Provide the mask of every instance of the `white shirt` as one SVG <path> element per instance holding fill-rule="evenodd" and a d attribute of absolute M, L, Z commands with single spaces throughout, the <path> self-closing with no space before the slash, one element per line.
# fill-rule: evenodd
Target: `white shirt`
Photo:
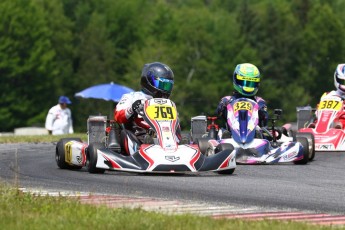
<path fill-rule="evenodd" d="M 51 130 L 53 135 L 70 134 L 74 133 L 71 115 L 71 110 L 68 108 L 62 109 L 59 103 L 50 109 L 47 115 L 46 120 L 45 127 L 47 130 Z"/>

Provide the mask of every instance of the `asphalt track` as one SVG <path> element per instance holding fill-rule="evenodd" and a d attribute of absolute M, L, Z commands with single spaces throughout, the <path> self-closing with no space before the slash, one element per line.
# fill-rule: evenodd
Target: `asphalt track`
<path fill-rule="evenodd" d="M 243 207 L 257 206 L 264 210 L 275 208 L 282 210 L 302 210 L 320 213 L 332 213 L 338 215 L 345 215 L 345 153 L 341 152 L 325 153 L 316 153 L 314 161 L 306 165 L 296 165 L 292 164 L 280 165 L 268 165 L 250 166 L 238 165 L 233 175 L 220 175 L 210 172 L 188 175 L 147 175 L 119 172 L 107 172 L 103 174 L 90 174 L 84 169 L 78 171 L 62 170 L 57 167 L 54 156 L 56 143 L 24 143 L 20 144 L 0 144 L 0 181 L 12 183 L 17 183 L 20 187 L 60 191 L 66 190 L 95 193 L 125 195 L 151 197 L 192 202 L 205 202 L 215 205 L 235 205 Z"/>

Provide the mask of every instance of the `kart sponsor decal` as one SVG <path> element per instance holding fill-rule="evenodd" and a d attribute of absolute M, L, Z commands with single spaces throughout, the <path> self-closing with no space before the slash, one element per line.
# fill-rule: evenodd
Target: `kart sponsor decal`
<path fill-rule="evenodd" d="M 234 113 L 235 112 L 239 110 L 245 110 L 252 111 L 253 109 L 253 107 L 251 103 L 247 101 L 239 101 L 241 102 L 236 102 L 233 106 Z"/>
<path fill-rule="evenodd" d="M 161 105 L 164 104 L 168 103 L 167 102 L 167 100 L 163 99 L 154 99 L 154 102 Z"/>
<path fill-rule="evenodd" d="M 342 107 L 342 103 L 340 101 L 332 100 L 324 100 L 322 101 L 321 101 L 318 107 L 318 110 L 335 110 L 337 111 L 341 110 Z"/>
<path fill-rule="evenodd" d="M 82 162 L 82 157 L 81 156 L 77 156 L 76 158 L 78 163 L 81 164 Z"/>
<path fill-rule="evenodd" d="M 146 108 L 146 112 L 148 116 L 151 120 L 158 120 L 156 121 L 165 120 L 176 120 L 177 115 L 176 108 L 172 106 L 155 105 L 151 105 Z"/>
<path fill-rule="evenodd" d="M 239 75 L 237 75 L 237 79 L 240 80 L 248 81 L 255 82 L 260 82 L 260 78 L 254 77 L 247 77 Z"/>
<path fill-rule="evenodd" d="M 316 149 L 323 150 L 330 150 L 334 149 L 333 144 L 318 144 L 320 145 L 316 145 Z"/>
<path fill-rule="evenodd" d="M 71 141 L 67 143 L 66 143 L 64 147 L 65 149 L 65 160 L 67 163 L 71 163 L 72 161 L 72 146 L 73 142 Z"/>
<path fill-rule="evenodd" d="M 165 159 L 172 162 L 178 161 L 180 158 L 181 157 L 171 156 L 165 156 Z"/>
<path fill-rule="evenodd" d="M 296 151 L 292 151 L 292 152 L 285 155 L 283 157 L 284 160 L 288 160 L 291 159 L 297 155 L 297 152 Z"/>
<path fill-rule="evenodd" d="M 170 132 L 170 127 L 166 126 L 163 126 L 162 129 L 163 132 Z"/>

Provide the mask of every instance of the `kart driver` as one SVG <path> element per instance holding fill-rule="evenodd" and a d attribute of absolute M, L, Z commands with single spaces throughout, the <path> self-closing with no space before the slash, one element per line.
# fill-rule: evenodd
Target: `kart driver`
<path fill-rule="evenodd" d="M 331 96 L 340 97 L 344 102 L 345 96 L 345 63 L 341 64 L 338 64 L 335 71 L 334 76 L 334 83 L 336 90 L 330 91 L 331 92 L 326 92 L 321 96 L 321 100 L 326 97 L 333 97 Z M 345 107 L 343 107 L 343 112 L 336 118 L 334 120 L 333 124 L 335 128 L 342 129 L 345 127 Z M 314 128 L 317 121 L 316 112 L 315 114 L 315 118 L 313 122 L 307 127 Z"/>
<path fill-rule="evenodd" d="M 143 108 L 143 101 L 154 98 L 169 98 L 173 89 L 174 81 L 174 75 L 171 69 L 165 64 L 158 62 L 145 64 L 142 70 L 141 77 L 141 91 L 133 92 L 123 95 L 116 107 L 114 113 L 114 119 L 117 123 L 122 124 L 124 128 L 121 132 L 121 146 L 127 155 L 133 154 L 135 151 L 135 147 L 134 150 L 130 147 L 133 141 L 138 145 L 145 143 L 152 143 L 152 140 L 147 133 L 150 126 L 140 117 L 137 116 Z M 176 134 L 179 140 L 181 140 L 180 131 L 179 127 Z M 129 136 L 131 140 L 128 139 Z"/>
<path fill-rule="evenodd" d="M 232 78 L 233 83 L 234 91 L 232 96 L 224 96 L 220 101 L 216 110 L 217 117 L 223 118 L 226 122 L 227 118 L 227 105 L 232 101 L 239 98 L 248 98 L 253 100 L 257 102 L 259 106 L 259 126 L 263 127 L 267 126 L 268 120 L 268 115 L 266 103 L 264 99 L 256 95 L 258 91 L 260 83 L 260 73 L 258 68 L 254 65 L 250 63 L 243 63 L 237 65 L 234 71 Z M 231 134 L 227 131 L 223 131 L 222 138 L 229 138 Z"/>

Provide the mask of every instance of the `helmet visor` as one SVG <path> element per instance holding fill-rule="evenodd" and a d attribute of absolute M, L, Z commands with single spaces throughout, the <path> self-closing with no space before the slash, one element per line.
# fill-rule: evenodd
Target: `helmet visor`
<path fill-rule="evenodd" d="M 243 87 L 244 88 L 249 88 L 247 89 L 253 88 L 253 91 L 256 87 L 257 89 L 260 82 L 260 78 L 256 78 L 243 76 L 237 74 L 236 77 L 236 84 Z"/>
<path fill-rule="evenodd" d="M 338 88 L 342 90 L 343 91 L 345 91 L 345 79 L 342 79 L 337 76 L 336 75 L 336 80 L 339 85 Z"/>
<path fill-rule="evenodd" d="M 345 85 L 345 79 L 342 79 L 337 76 L 336 77 L 337 84 L 338 83 L 341 85 Z"/>
<path fill-rule="evenodd" d="M 174 81 L 169 79 L 163 78 L 148 77 L 150 78 L 148 79 L 151 85 L 158 89 L 169 92 L 171 92 L 174 84 Z"/>

